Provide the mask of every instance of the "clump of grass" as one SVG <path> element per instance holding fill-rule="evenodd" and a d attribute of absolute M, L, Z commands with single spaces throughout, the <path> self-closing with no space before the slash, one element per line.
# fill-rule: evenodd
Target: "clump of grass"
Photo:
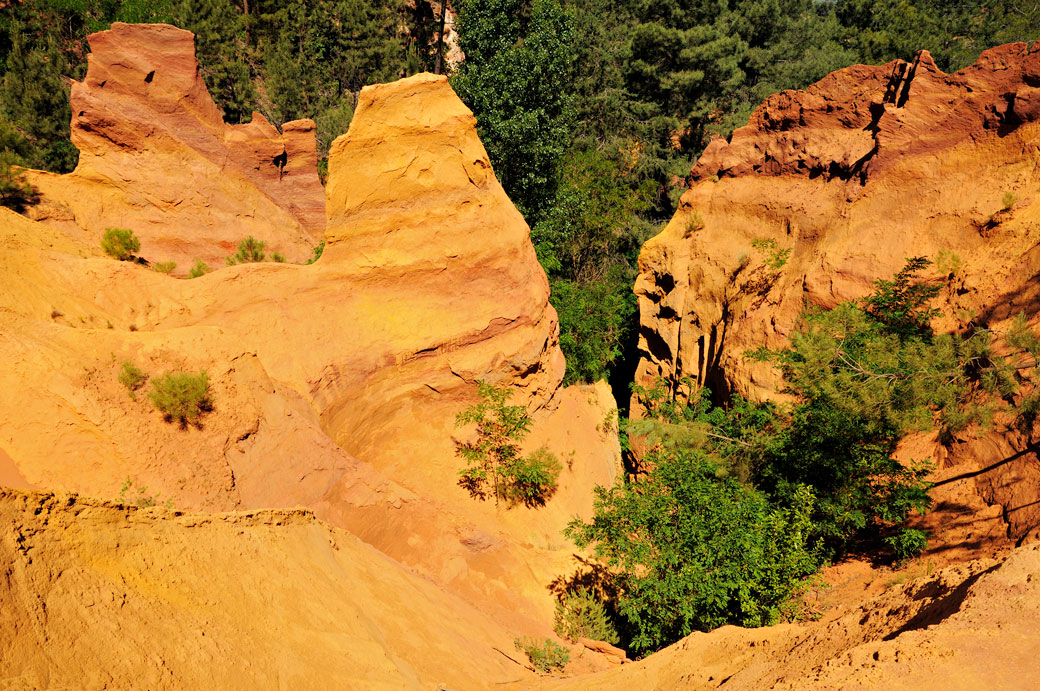
<path fill-rule="evenodd" d="M 129 475 L 124 481 L 118 496 L 118 501 L 122 503 L 144 508 L 159 506 L 168 509 L 174 509 L 172 499 L 167 499 L 162 503 L 161 493 L 149 494 L 147 486 L 140 485 Z"/>
<path fill-rule="evenodd" d="M 190 279 L 199 277 L 211 271 L 211 269 L 202 259 L 196 261 L 192 268 L 189 270 L 188 277 Z"/>
<path fill-rule="evenodd" d="M 540 644 L 535 640 L 524 637 L 515 639 L 514 643 L 517 649 L 525 652 L 533 667 L 541 673 L 548 673 L 554 670 L 563 669 L 569 661 L 569 654 L 566 648 L 547 638 Z"/>
<path fill-rule="evenodd" d="M 148 378 L 148 375 L 139 368 L 133 362 L 125 361 L 121 363 L 118 380 L 128 391 L 131 398 L 135 398 L 135 392 L 142 387 Z"/>
<path fill-rule="evenodd" d="M 585 638 L 617 644 L 619 640 L 618 632 L 611 622 L 605 607 L 595 594 L 584 587 L 563 595 L 556 605 L 553 629 L 560 637 L 573 642 L 580 638 Z"/>
<path fill-rule="evenodd" d="M 170 261 L 164 262 L 158 262 L 153 264 L 152 268 L 157 272 L 169 275 L 174 271 L 177 265 L 176 262 Z"/>
<path fill-rule="evenodd" d="M 115 259 L 122 261 L 130 261 L 135 259 L 135 255 L 140 249 L 140 242 L 132 230 L 121 228 L 110 228 L 105 229 L 101 242 L 101 247 L 104 252 Z"/>
<path fill-rule="evenodd" d="M 180 371 L 169 372 L 153 380 L 148 395 L 153 404 L 164 416 L 167 421 L 179 421 L 183 427 L 190 423 L 196 423 L 202 415 L 212 409 L 210 395 L 208 374 L 204 369 L 196 373 Z"/>
<path fill-rule="evenodd" d="M 1003 210 L 1007 211 L 1012 209 L 1015 204 L 1018 200 L 1017 196 L 1012 192 L 1008 191 L 1003 195 L 1002 200 L 1002 206 Z"/>

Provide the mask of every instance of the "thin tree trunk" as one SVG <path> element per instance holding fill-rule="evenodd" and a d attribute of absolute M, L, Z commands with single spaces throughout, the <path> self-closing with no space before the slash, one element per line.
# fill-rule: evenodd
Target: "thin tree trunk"
<path fill-rule="evenodd" d="M 442 10 L 438 35 L 434 74 L 442 74 L 443 66 L 443 60 L 442 56 L 447 7 L 447 0 L 442 0 Z"/>

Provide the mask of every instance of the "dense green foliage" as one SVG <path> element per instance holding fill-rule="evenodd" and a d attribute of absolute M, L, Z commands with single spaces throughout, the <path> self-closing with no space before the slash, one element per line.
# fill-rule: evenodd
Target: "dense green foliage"
<path fill-rule="evenodd" d="M 101 249 L 111 257 L 120 261 L 130 261 L 135 259 L 135 253 L 140 251 L 140 242 L 132 230 L 120 228 L 106 228 L 101 241 Z"/>
<path fill-rule="evenodd" d="M 153 404 L 164 416 L 169 421 L 179 421 L 182 427 L 190 423 L 197 423 L 202 414 L 209 411 L 211 407 L 208 372 L 201 370 L 197 373 L 179 371 L 169 372 L 152 380 L 148 395 Z"/>
<path fill-rule="evenodd" d="M 459 484 L 474 497 L 483 500 L 494 498 L 496 503 L 501 499 L 528 506 L 540 506 L 554 493 L 561 466 L 556 457 L 545 449 L 539 449 L 525 457 L 520 450 L 520 443 L 529 431 L 532 422 L 525 407 L 505 405 L 511 392 L 480 381 L 478 391 L 479 401 L 457 415 L 456 426 L 475 425 L 476 437 L 471 441 L 456 441 L 456 454 L 469 465 L 459 472 Z"/>
<path fill-rule="evenodd" d="M 1011 40 L 1032 40 L 1040 36 L 1040 6 L 993 1 L 944 3 L 937 0 L 638 0 L 460 0 L 459 36 L 468 60 L 455 80 L 456 88 L 475 113 L 496 172 L 531 225 L 540 260 L 550 276 L 553 303 L 561 317 L 561 342 L 568 360 L 568 381 L 594 380 L 624 366 L 624 354 L 634 338 L 635 311 L 631 291 L 637 249 L 672 212 L 691 162 L 712 136 L 729 134 L 768 95 L 782 89 L 804 87 L 835 69 L 859 62 L 882 63 L 895 58 L 910 59 L 918 48 L 929 48 L 942 68 L 953 70 L 969 64 L 983 48 Z M 555 35 L 545 38 L 546 26 L 555 27 Z"/>
<path fill-rule="evenodd" d="M 708 630 L 731 622 L 754 627 L 773 623 L 779 619 L 779 608 L 798 581 L 819 566 L 814 545 L 810 540 L 810 518 L 814 497 L 807 486 L 798 487 L 791 506 L 771 505 L 766 495 L 732 478 L 719 477 L 720 468 L 702 453 L 683 450 L 652 455 L 654 470 L 638 483 L 620 483 L 610 489 L 598 488 L 594 518 L 587 524 L 572 523 L 568 532 L 581 547 L 594 543 L 596 553 L 617 576 L 620 594 L 617 609 L 635 632 L 628 644 L 637 651 L 655 650 L 673 642 L 695 630 Z"/>
<path fill-rule="evenodd" d="M 599 490 L 593 520 L 572 522 L 568 532 L 581 545 L 591 545 L 614 577 L 618 611 L 631 627 L 630 645 L 638 651 L 655 650 L 694 630 L 705 630 L 727 623 L 759 625 L 775 621 L 801 580 L 828 559 L 840 556 L 855 540 L 885 541 L 899 561 L 923 551 L 928 538 L 922 531 L 900 527 L 912 513 L 930 508 L 927 461 L 904 464 L 892 458 L 899 440 L 911 430 L 938 428 L 949 437 L 973 423 L 986 423 L 995 408 L 1008 407 L 1016 388 L 1015 374 L 1040 363 L 1040 338 L 1026 330 L 1024 317 L 1003 338 L 1005 355 L 997 355 L 991 345 L 996 335 L 982 329 L 964 335 L 934 334 L 928 324 L 937 313 L 927 305 L 937 287 L 919 277 L 931 262 L 913 257 L 893 279 L 876 281 L 874 293 L 864 301 L 806 313 L 788 348 L 751 354 L 774 363 L 781 370 L 791 403 L 753 403 L 736 398 L 725 408 L 712 406 L 708 390 L 671 392 L 634 387 L 647 416 L 628 425 L 629 433 L 643 438 L 649 450 L 643 459 L 644 474 L 636 480 Z M 1031 423 L 1039 406 L 1034 396 L 1023 397 L 1010 418 Z"/>

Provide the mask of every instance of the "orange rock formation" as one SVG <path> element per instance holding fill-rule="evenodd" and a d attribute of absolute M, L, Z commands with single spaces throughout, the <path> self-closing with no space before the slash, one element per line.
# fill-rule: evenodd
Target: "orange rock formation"
<path fill-rule="evenodd" d="M 206 90 L 194 56 L 194 34 L 168 25 L 133 25 L 114 23 L 111 29 L 88 36 L 91 48 L 86 78 L 72 85 L 72 141 L 80 151 L 79 165 L 71 175 L 30 172 L 29 179 L 41 192 L 45 203 L 33 210 L 33 215 L 96 245 L 106 227 L 132 228 L 142 241 L 141 255 L 151 261 L 177 261 L 182 276 L 197 258 L 218 266 L 248 234 L 267 242 L 269 251 L 281 251 L 291 262 L 305 259 L 324 233 L 324 193 L 317 175 L 313 121 L 303 120 L 283 124 L 281 133 L 257 112 L 249 124 L 228 125 Z"/>
<path fill-rule="evenodd" d="M 606 385 L 561 388 L 564 364 L 545 276 L 537 263 L 526 224 L 497 182 L 476 133 L 475 120 L 442 77 L 422 75 L 363 91 L 350 131 L 332 146 L 326 254 L 314 265 L 256 263 L 225 268 L 193 280 L 181 280 L 101 256 L 94 240 L 0 209 L 0 321 L 0 356 L 9 364 L 0 370 L 0 472 L 16 485 L 115 497 L 127 476 L 172 499 L 178 508 L 212 510 L 303 506 L 476 606 L 491 626 L 508 626 L 515 634 L 548 635 L 553 603 L 546 585 L 575 566 L 561 529 L 575 514 L 590 515 L 593 485 L 612 483 L 620 464 L 616 432 L 601 428 L 605 416 L 615 408 Z M 539 510 L 479 503 L 456 485 L 460 462 L 455 456 L 455 415 L 474 401 L 477 379 L 511 387 L 512 403 L 526 405 L 535 419 L 528 448 L 547 447 L 563 464 L 558 492 Z M 172 369 L 209 371 L 214 409 L 195 428 L 166 423 L 141 392 L 132 398 L 116 379 L 122 361 L 132 361 L 153 377 Z"/>
<path fill-rule="evenodd" d="M 912 255 L 936 259 L 934 276 L 946 284 L 938 305 L 947 317 L 936 325 L 945 331 L 963 327 L 970 321 L 1002 329 L 1008 318 L 1023 310 L 1035 327 L 1038 323 L 1040 259 L 1036 241 L 1040 218 L 1037 159 L 1040 154 L 1040 45 L 1010 44 L 984 52 L 974 65 L 954 74 L 942 74 L 925 50 L 911 63 L 896 61 L 879 67 L 854 66 L 834 73 L 802 92 L 783 92 L 767 99 L 728 143 L 716 139 L 694 167 L 691 185 L 670 225 L 642 249 L 637 286 L 641 317 L 639 383 L 650 386 L 660 376 L 673 385 L 685 376 L 714 390 L 758 398 L 774 394 L 777 381 L 773 367 L 742 358 L 749 348 L 783 346 L 806 304 L 827 307 L 871 293 L 873 280 L 892 276 Z M 934 444 L 924 453 L 942 462 L 937 478 L 960 485 L 959 496 L 1001 506 L 1014 540 L 1036 532 L 1040 524 L 1039 462 L 1026 439 L 1013 436 L 970 441 L 942 450 Z M 754 240 L 766 240 L 791 253 L 786 265 L 774 270 L 765 265 L 766 253 L 751 247 Z"/>

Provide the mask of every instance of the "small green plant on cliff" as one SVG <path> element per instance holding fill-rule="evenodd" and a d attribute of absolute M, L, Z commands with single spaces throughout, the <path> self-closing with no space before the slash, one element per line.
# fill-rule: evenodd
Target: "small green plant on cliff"
<path fill-rule="evenodd" d="M 955 276 L 960 272 L 962 265 L 962 258 L 956 253 L 944 248 L 939 250 L 936 256 L 935 264 L 938 271 L 942 274 L 948 276 Z"/>
<path fill-rule="evenodd" d="M 315 263 L 322 255 L 325 248 L 326 241 L 322 240 L 320 243 L 313 248 L 313 256 L 305 262 L 309 265 Z"/>
<path fill-rule="evenodd" d="M 236 253 L 227 257 L 225 262 L 229 267 L 238 264 L 263 262 L 266 257 L 265 249 L 266 243 L 252 236 L 248 236 L 240 241 Z"/>
<path fill-rule="evenodd" d="M 530 430 L 531 420 L 525 407 L 506 405 L 510 392 L 479 381 L 478 402 L 457 415 L 456 426 L 476 425 L 476 438 L 470 441 L 456 441 L 456 454 L 469 464 L 460 473 L 459 484 L 474 497 L 483 500 L 491 498 L 529 506 L 542 505 L 555 490 L 560 468 L 559 461 L 545 449 L 540 449 L 525 458 L 520 452 L 520 443 Z"/>
<path fill-rule="evenodd" d="M 173 261 L 167 261 L 163 262 L 157 262 L 152 265 L 153 270 L 160 273 L 168 275 L 172 273 L 176 268 L 177 264 Z"/>
<path fill-rule="evenodd" d="M 765 266 L 774 271 L 779 271 L 788 261 L 792 251 L 792 248 L 779 248 L 775 239 L 758 238 L 751 241 L 752 247 L 762 253 Z"/>
<path fill-rule="evenodd" d="M 575 590 L 563 594 L 557 602 L 554 617 L 554 631 L 562 638 L 574 643 L 580 637 L 615 644 L 619 642 L 618 632 L 611 621 L 603 602 L 597 598 L 595 593 L 584 587 L 579 587 Z"/>
<path fill-rule="evenodd" d="M 196 423 L 201 416 L 212 408 L 210 397 L 208 373 L 203 369 L 196 373 L 179 371 L 169 372 L 153 380 L 148 395 L 155 407 L 163 414 L 167 421 L 179 421 L 182 427 L 190 423 Z"/>
<path fill-rule="evenodd" d="M 210 267 L 202 260 L 197 260 L 188 273 L 188 278 L 190 279 L 199 277 L 211 271 Z"/>
<path fill-rule="evenodd" d="M 516 649 L 524 651 L 532 665 L 538 672 L 546 674 L 556 670 L 561 670 L 566 666 L 570 659 L 569 653 L 565 647 L 547 638 L 541 644 L 533 639 L 517 637 L 514 642 Z"/>
<path fill-rule="evenodd" d="M 150 494 L 147 486 L 140 485 L 129 475 L 124 481 L 122 485 L 117 499 L 121 503 L 132 505 L 141 508 L 148 508 L 157 506 L 161 506 L 169 510 L 175 508 L 171 499 L 167 499 L 163 501 L 160 493 Z"/>
<path fill-rule="evenodd" d="M 128 391 L 132 399 L 135 398 L 135 392 L 142 387 L 149 377 L 145 373 L 132 362 L 128 361 L 121 362 L 118 380 Z"/>
<path fill-rule="evenodd" d="M 110 228 L 105 229 L 101 242 L 101 248 L 108 255 L 120 261 L 131 261 L 135 259 L 135 255 L 140 249 L 140 242 L 132 230 L 121 228 Z"/>
<path fill-rule="evenodd" d="M 1002 209 L 1006 211 L 1011 210 L 1014 206 L 1018 199 L 1016 195 L 1012 192 L 1008 191 L 1003 195 L 1002 200 Z"/>

